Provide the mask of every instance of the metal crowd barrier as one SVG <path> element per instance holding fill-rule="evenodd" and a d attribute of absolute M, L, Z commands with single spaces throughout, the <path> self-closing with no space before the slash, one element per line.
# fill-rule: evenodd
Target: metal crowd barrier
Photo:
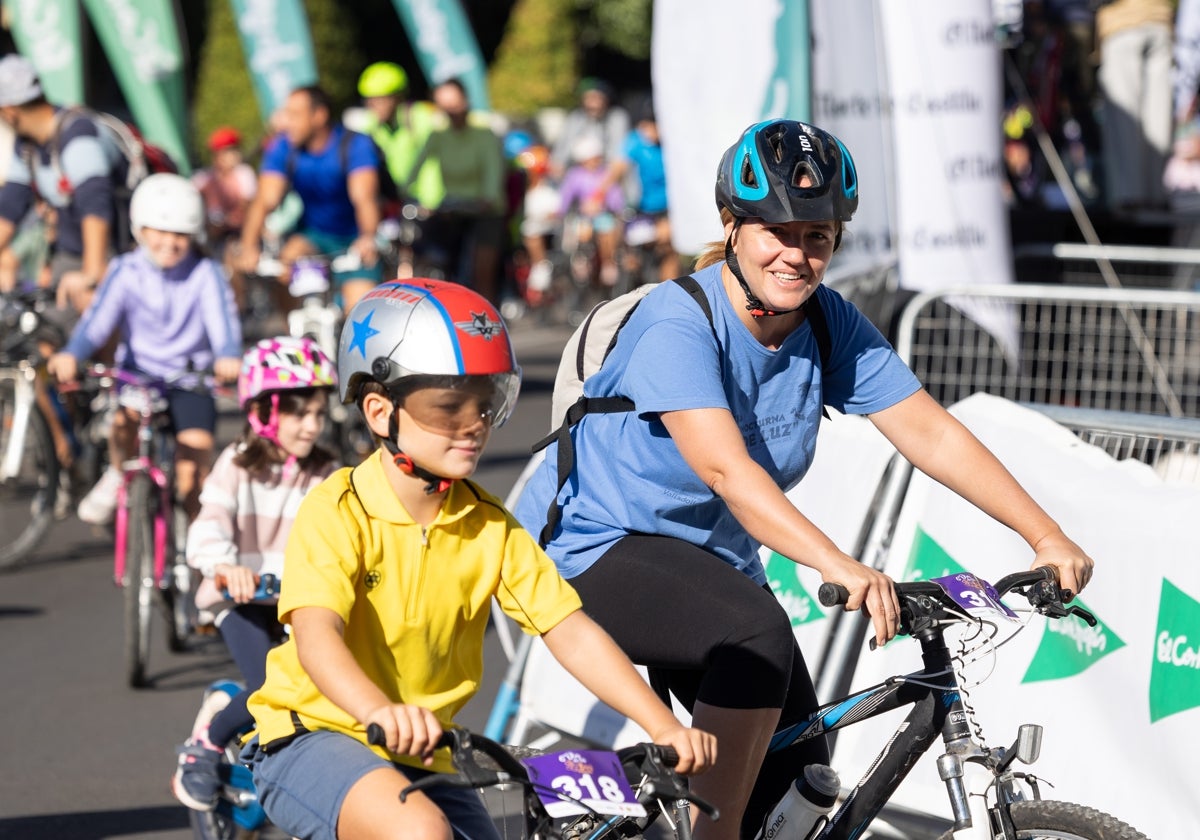
<path fill-rule="evenodd" d="M 1091 245 L 1080 243 L 1032 243 L 1016 247 L 1013 254 L 1016 280 L 1022 283 L 1060 283 L 1068 285 L 1107 285 L 1099 268 L 1099 260 L 1108 260 L 1121 284 L 1125 288 L 1152 288 L 1182 290 L 1195 290 L 1200 287 L 1200 249 L 1192 248 L 1114 245 Z"/>

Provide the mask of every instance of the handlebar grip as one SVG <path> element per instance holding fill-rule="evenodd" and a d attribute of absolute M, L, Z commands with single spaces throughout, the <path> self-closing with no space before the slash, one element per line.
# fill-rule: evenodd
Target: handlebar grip
<path fill-rule="evenodd" d="M 818 599 L 823 606 L 830 607 L 846 604 L 850 596 L 849 590 L 845 587 L 839 584 L 831 583 L 822 583 L 818 591 Z"/>
<path fill-rule="evenodd" d="M 672 747 L 659 745 L 659 749 L 661 760 L 666 767 L 674 768 L 679 763 L 679 756 L 676 750 Z"/>
<path fill-rule="evenodd" d="M 369 723 L 366 730 L 368 744 L 375 746 L 386 746 L 386 735 L 382 727 L 376 723 Z M 435 748 L 453 748 L 456 742 L 454 734 L 448 730 L 444 730 L 436 743 Z"/>

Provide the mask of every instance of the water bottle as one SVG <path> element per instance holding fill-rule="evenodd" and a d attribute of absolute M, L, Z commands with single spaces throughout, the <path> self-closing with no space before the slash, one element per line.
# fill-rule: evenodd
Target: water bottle
<path fill-rule="evenodd" d="M 823 818 L 831 811 L 840 790 L 840 781 L 836 771 L 827 765 L 813 764 L 806 767 L 802 775 L 790 786 L 788 791 L 767 817 L 755 840 L 773 840 L 778 837 L 799 840 L 809 837 L 823 822 Z"/>

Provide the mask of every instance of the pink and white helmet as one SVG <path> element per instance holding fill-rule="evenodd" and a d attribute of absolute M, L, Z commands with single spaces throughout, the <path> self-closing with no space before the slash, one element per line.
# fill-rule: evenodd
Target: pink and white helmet
<path fill-rule="evenodd" d="M 244 354 L 241 371 L 238 380 L 238 400 L 241 408 L 245 409 L 249 402 L 265 392 L 318 388 L 337 388 L 336 366 L 315 340 L 308 337 L 281 336 L 261 340 Z"/>

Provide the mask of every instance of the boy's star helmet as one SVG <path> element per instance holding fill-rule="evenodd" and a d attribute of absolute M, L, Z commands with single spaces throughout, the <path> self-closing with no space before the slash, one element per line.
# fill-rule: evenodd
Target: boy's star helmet
<path fill-rule="evenodd" d="M 351 310 L 342 329 L 338 353 L 338 377 L 342 403 L 356 403 L 362 383 L 371 379 L 392 389 L 409 377 L 488 378 L 493 386 L 494 426 L 500 426 L 512 412 L 519 390 L 521 374 L 507 329 L 495 307 L 477 292 L 454 282 L 414 278 L 381 284 L 363 297 Z"/>
<path fill-rule="evenodd" d="M 799 221 L 850 221 L 858 205 L 858 185 L 855 165 L 847 148 L 832 134 L 815 126 L 792 120 L 777 119 L 761 122 L 747 128 L 737 142 L 725 152 L 719 165 L 715 190 L 717 207 L 726 207 L 738 218 L 757 217 L 768 223 Z"/>

